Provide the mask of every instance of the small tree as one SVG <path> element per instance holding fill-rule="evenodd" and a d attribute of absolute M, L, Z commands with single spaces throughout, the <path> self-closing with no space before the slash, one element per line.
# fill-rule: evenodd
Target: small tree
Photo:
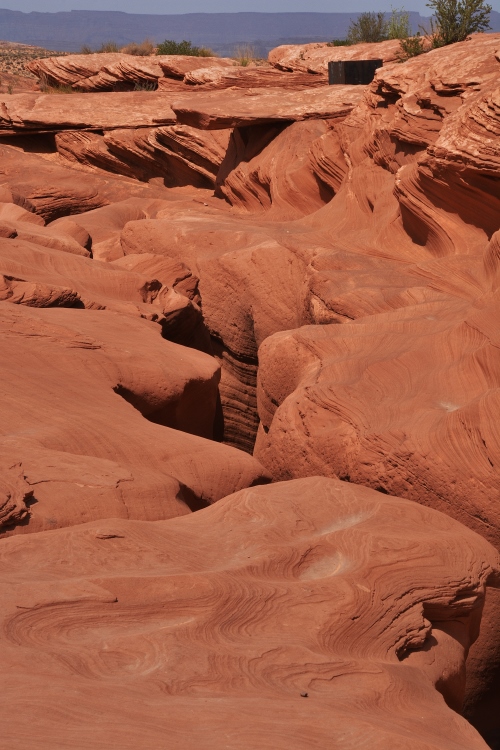
<path fill-rule="evenodd" d="M 366 12 L 360 14 L 356 21 L 351 21 L 347 36 L 347 41 L 351 44 L 355 44 L 363 42 L 379 42 L 388 39 L 388 23 L 383 12 L 373 13 L 375 12 Z"/>
<path fill-rule="evenodd" d="M 440 47 L 465 40 L 470 34 L 484 31 L 490 27 L 489 16 L 493 7 L 482 0 L 429 0 L 426 6 L 433 10 L 436 27 L 432 43 L 433 47 Z"/>

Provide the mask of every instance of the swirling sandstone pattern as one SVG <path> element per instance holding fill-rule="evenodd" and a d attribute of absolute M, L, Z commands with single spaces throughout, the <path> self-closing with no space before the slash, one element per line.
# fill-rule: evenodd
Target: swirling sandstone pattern
<path fill-rule="evenodd" d="M 2 715 L 10 716 L 27 690 L 30 697 L 30 725 L 5 722 L 4 739 L 11 748 L 68 745 L 84 748 L 153 748 L 165 742 L 185 748 L 230 746 L 272 748 L 352 747 L 479 750 L 487 747 L 473 729 L 453 711 L 463 689 L 463 660 L 476 634 L 486 583 L 499 581 L 499 557 L 484 540 L 443 515 L 409 502 L 332 480 L 317 478 L 242 491 L 191 517 L 153 523 L 114 519 L 4 542 L 0 548 L 2 567 L 2 672 L 15 660 L 2 701 Z M 36 587 L 26 578 L 27 562 L 38 570 Z"/>
<path fill-rule="evenodd" d="M 466 712 L 494 746 L 498 723 L 500 607 L 498 557 L 485 539 L 500 547 L 498 499 L 500 250 L 499 119 L 500 35 L 489 34 L 394 65 L 398 42 L 348 49 L 311 45 L 272 52 L 273 67 L 245 68 L 192 58 L 87 60 L 44 61 L 58 82 L 88 91 L 143 87 L 158 91 L 5 97 L 0 151 L 0 303 L 1 369 L 0 483 L 2 650 L 4 716 L 27 715 L 26 723 L 1 722 L 9 750 L 188 747 L 369 747 L 419 750 L 486 747 L 459 713 L 464 695 Z M 326 60 L 345 56 L 385 59 L 370 87 L 324 87 Z M 463 663 L 477 632 L 487 586 L 482 633 L 472 648 L 466 685 Z M 247 490 L 271 477 L 295 481 Z M 124 122 L 125 103 L 133 105 L 132 119 Z"/>

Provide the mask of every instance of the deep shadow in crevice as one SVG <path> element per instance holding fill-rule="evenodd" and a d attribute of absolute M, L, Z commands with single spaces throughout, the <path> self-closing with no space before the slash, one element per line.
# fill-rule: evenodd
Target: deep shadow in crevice
<path fill-rule="evenodd" d="M 192 489 L 181 483 L 179 497 L 189 508 L 193 512 L 195 512 L 203 509 L 209 507 L 210 504 L 195 494 Z"/>

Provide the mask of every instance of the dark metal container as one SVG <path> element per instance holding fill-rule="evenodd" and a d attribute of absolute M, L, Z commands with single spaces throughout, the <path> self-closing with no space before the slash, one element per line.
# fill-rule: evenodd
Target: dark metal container
<path fill-rule="evenodd" d="M 365 85 L 371 83 L 374 77 L 376 69 L 381 68 L 384 60 L 378 59 L 364 60 L 334 61 L 328 63 L 329 85 L 347 84 L 354 85 Z"/>

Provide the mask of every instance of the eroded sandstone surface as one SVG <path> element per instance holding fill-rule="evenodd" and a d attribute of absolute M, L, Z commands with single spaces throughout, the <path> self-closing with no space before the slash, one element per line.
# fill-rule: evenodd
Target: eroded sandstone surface
<path fill-rule="evenodd" d="M 447 517 L 420 505 L 334 480 L 315 478 L 244 490 L 191 517 L 153 523 L 113 519 L 7 540 L 1 545 L 3 618 L 1 661 L 7 675 L 3 705 L 13 711 L 28 690 L 30 698 L 30 726 L 6 726 L 4 738 L 11 748 L 56 746 L 74 742 L 81 748 L 152 748 L 166 741 L 186 747 L 303 748 L 318 746 L 359 747 L 369 735 L 371 748 L 486 748 L 470 725 L 452 710 L 462 701 L 464 656 L 477 631 L 486 582 L 500 581 L 499 556 L 485 540 Z M 27 565 L 37 567 L 36 587 L 26 575 Z"/>
<path fill-rule="evenodd" d="M 1 358 L 0 495 L 3 709 L 6 717 L 28 713 L 22 728 L 4 719 L 9 748 L 156 748 L 168 744 L 186 747 L 353 748 L 466 749 L 488 747 L 460 712 L 475 725 L 492 748 L 498 747 L 500 706 L 499 316 L 500 312 L 500 34 L 485 34 L 400 64 L 396 42 L 347 48 L 310 45 L 274 49 L 266 67 L 240 68 L 231 60 L 90 55 L 45 59 L 30 66 L 47 84 L 71 86 L 79 93 L 2 95 L 0 147 L 0 313 Z M 326 87 L 327 60 L 368 58 L 384 60 L 371 85 Z"/>

